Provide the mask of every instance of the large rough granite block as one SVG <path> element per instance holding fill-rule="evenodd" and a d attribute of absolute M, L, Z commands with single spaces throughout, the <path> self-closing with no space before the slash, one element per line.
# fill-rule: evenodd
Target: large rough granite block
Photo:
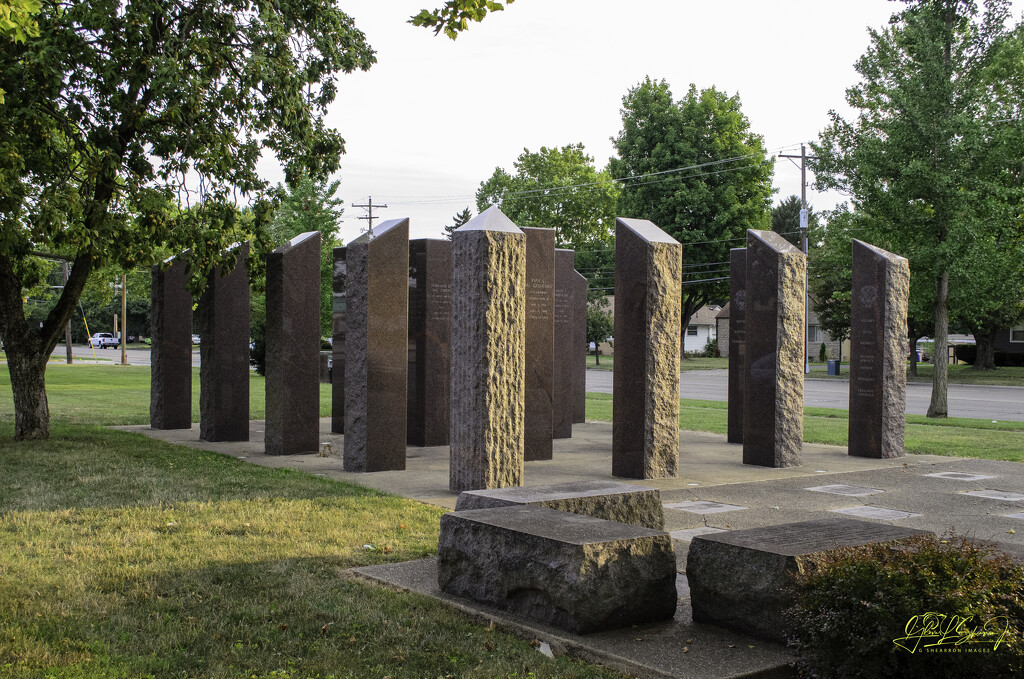
<path fill-rule="evenodd" d="M 266 269 L 266 365 L 265 398 L 266 407 L 265 454 L 276 455 L 307 453 L 319 451 L 319 424 L 320 394 L 319 390 L 321 278 L 321 233 L 313 231 L 301 234 L 268 254 Z"/>
<path fill-rule="evenodd" d="M 152 285 L 151 332 L 152 336 L 150 426 L 154 429 L 187 429 L 191 427 L 192 401 L 192 298 L 186 287 L 187 275 L 187 262 L 180 257 L 176 257 L 152 268 Z"/>
<path fill-rule="evenodd" d="M 526 366 L 524 455 L 526 461 L 552 460 L 553 411 L 553 372 L 555 277 L 555 234 L 554 229 L 523 227 L 526 238 L 526 329 L 525 352 Z"/>
<path fill-rule="evenodd" d="M 409 284 L 409 368 L 407 441 L 409 445 L 424 446 L 441 446 L 449 443 L 451 291 L 451 241 L 436 239 L 416 239 L 410 241 Z"/>
<path fill-rule="evenodd" d="M 200 439 L 207 441 L 249 441 L 249 396 L 250 374 L 249 360 L 250 314 L 250 293 L 247 266 L 248 242 L 234 246 L 235 263 L 230 272 L 223 266 L 211 273 L 198 306 L 201 342 L 200 393 Z"/>
<path fill-rule="evenodd" d="M 574 339 L 574 285 L 576 274 L 574 267 L 574 250 L 556 249 L 555 254 L 554 340 L 553 361 L 553 439 L 571 438 L 573 418 L 575 344 Z"/>
<path fill-rule="evenodd" d="M 850 455 L 873 458 L 895 458 L 904 456 L 904 428 L 905 424 L 907 311 L 909 295 L 910 273 L 909 260 L 855 239 L 852 244 L 851 348 L 848 451 Z"/>
<path fill-rule="evenodd" d="M 588 280 L 581 274 L 575 271 L 575 285 L 573 293 L 574 316 L 573 337 L 574 346 L 572 355 L 573 367 L 573 408 L 572 423 L 585 423 L 585 406 L 587 349 L 588 345 L 586 331 Z"/>
<path fill-rule="evenodd" d="M 799 466 L 802 444 L 804 377 L 805 255 L 781 236 L 771 231 L 748 230 L 746 254 L 746 294 L 743 430 L 743 463 L 771 467 Z"/>
<path fill-rule="evenodd" d="M 347 247 L 333 248 L 333 273 L 332 326 L 332 429 L 333 433 L 344 433 L 345 409 L 345 335 L 346 305 L 345 290 L 347 282 Z"/>
<path fill-rule="evenodd" d="M 650 221 L 619 218 L 616 223 L 614 339 L 616 368 L 613 375 L 613 447 L 612 472 L 614 476 L 647 479 L 677 476 L 679 437 L 679 403 L 682 248 L 678 243 Z"/>
<path fill-rule="evenodd" d="M 744 361 L 746 353 L 745 337 L 746 289 L 746 248 L 735 248 L 730 251 L 730 295 L 728 353 L 728 409 L 727 442 L 732 443 L 743 443 L 743 405 Z"/>
<path fill-rule="evenodd" d="M 491 207 L 452 233 L 452 253 L 450 490 L 454 492 L 522 485 L 524 465 L 526 236 L 496 207 Z"/>
<path fill-rule="evenodd" d="M 796 602 L 793 587 L 796 575 L 836 548 L 865 546 L 871 543 L 898 543 L 917 535 L 931 535 L 926 531 L 842 518 L 831 518 L 812 521 L 702 535 L 693 538 L 688 554 L 686 572 L 695 622 L 714 624 L 770 641 L 785 643 L 792 628 L 783 613 Z"/>
<path fill-rule="evenodd" d="M 441 517 L 438 562 L 438 585 L 443 592 L 466 597 L 581 634 L 671 618 L 676 608 L 676 564 L 670 536 L 663 532 L 537 506 L 518 506 L 450 513 Z"/>
<path fill-rule="evenodd" d="M 347 245 L 347 270 L 345 336 L 345 424 L 343 469 L 353 472 L 369 472 L 406 469 L 408 362 L 408 285 L 409 219 L 396 219 L 383 222 L 372 234 L 368 232 Z"/>
<path fill-rule="evenodd" d="M 659 490 L 626 483 L 603 481 L 586 481 L 547 485 L 462 492 L 458 497 L 456 511 L 523 505 L 537 505 L 568 512 L 659 530 L 664 529 L 664 514 Z"/>

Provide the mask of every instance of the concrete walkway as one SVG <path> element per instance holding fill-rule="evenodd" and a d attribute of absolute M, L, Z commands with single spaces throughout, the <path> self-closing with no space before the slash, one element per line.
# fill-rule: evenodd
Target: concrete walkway
<path fill-rule="evenodd" d="M 554 460 L 525 464 L 525 485 L 613 479 L 659 488 L 665 508 L 666 529 L 674 536 L 679 574 L 679 607 L 675 621 L 586 636 L 572 635 L 440 593 L 437 589 L 433 560 L 354 569 L 358 576 L 436 597 L 528 638 L 546 641 L 555 652 L 566 652 L 640 676 L 677 677 L 788 676 L 792 653 L 783 647 L 738 636 L 711 626 L 694 624 L 690 618 L 689 595 L 684 574 L 689 541 L 697 534 L 779 524 L 840 515 L 943 533 L 951 531 L 995 542 L 1016 556 L 1024 558 L 1024 476 L 1018 463 L 915 455 L 896 460 L 871 460 L 847 456 L 845 448 L 805 443 L 802 466 L 782 470 L 742 465 L 742 446 L 726 443 L 723 435 L 681 431 L 679 478 L 635 482 L 611 476 L 611 423 L 593 422 L 575 426 L 573 439 L 554 440 Z M 291 456 L 268 456 L 263 453 L 263 421 L 252 421 L 250 443 L 211 443 L 198 441 L 198 425 L 189 430 L 155 431 L 145 426 L 119 427 L 173 443 L 224 453 L 267 467 L 288 467 L 381 490 L 452 509 L 458 496 L 448 490 L 448 447 L 407 448 L 407 470 L 357 474 L 342 470 L 343 436 L 330 434 L 330 419 L 321 420 L 322 453 Z"/>

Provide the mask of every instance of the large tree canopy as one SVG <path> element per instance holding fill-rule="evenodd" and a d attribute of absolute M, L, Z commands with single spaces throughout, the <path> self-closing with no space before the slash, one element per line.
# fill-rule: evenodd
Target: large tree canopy
<path fill-rule="evenodd" d="M 747 118 L 742 112 L 738 95 L 730 96 L 713 88 L 699 90 L 692 84 L 684 98 L 675 101 L 667 83 L 646 78 L 623 98 L 622 120 L 624 128 L 613 141 L 619 157 L 610 159 L 609 168 L 612 176 L 622 181 L 619 215 L 650 220 L 684 245 L 684 268 L 682 310 L 684 329 L 693 314 L 711 300 L 728 298 L 729 248 L 743 247 L 746 229 L 768 229 L 773 167 L 765 153 L 762 137 L 752 132 Z"/>
<path fill-rule="evenodd" d="M 975 237 L 1000 224 L 1020 240 L 1022 172 L 1024 155 L 1019 119 L 1024 102 L 1019 39 L 1005 28 L 1009 5 L 1003 0 L 990 0 L 980 15 L 974 2 L 959 0 L 923 0 L 894 15 L 886 29 L 871 32 L 870 47 L 855 65 L 863 80 L 847 91 L 847 102 L 859 112 L 851 122 L 832 112 L 832 122 L 813 149 L 820 160 L 812 161 L 820 188 L 837 188 L 852 195 L 861 238 L 910 258 L 912 277 L 927 280 L 934 322 L 935 368 L 929 416 L 947 416 L 947 339 L 954 288 L 970 289 L 984 272 L 963 265 L 971 259 L 965 249 L 986 241 Z"/>
<path fill-rule="evenodd" d="M 303 174 L 317 180 L 337 169 L 344 144 L 339 132 L 324 126 L 323 115 L 336 96 L 336 73 L 368 68 L 376 58 L 351 18 L 327 0 L 230 0 L 210 3 L 193 0 L 96 0 L 73 2 L 44 1 L 35 18 L 39 32 L 20 41 L 0 39 L 0 90 L 6 91 L 6 103 L 0 106 L 0 335 L 6 344 L 16 411 L 15 438 L 47 437 L 49 417 L 45 392 L 45 365 L 94 267 L 109 265 L 130 268 L 151 263 L 158 245 L 177 251 L 189 248 L 194 280 L 201 281 L 231 242 L 258 235 L 270 213 L 266 181 L 257 170 L 262 155 L 273 154 L 283 167 L 289 184 Z M 42 270 L 30 253 L 41 251 L 62 255 L 72 262 L 71 276 L 41 328 L 25 321 L 21 292 L 37 283 Z M 475 8 L 476 0 L 449 0 L 434 14 L 447 21 Z M 252 219 L 240 220 L 238 203 L 251 205 Z M 12 7 L 31 7 L 32 3 L 16 0 Z M 465 28 L 456 20 L 452 30 Z"/>

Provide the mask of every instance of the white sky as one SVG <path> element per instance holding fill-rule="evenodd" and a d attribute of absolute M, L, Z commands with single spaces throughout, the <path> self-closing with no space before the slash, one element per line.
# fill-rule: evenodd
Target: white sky
<path fill-rule="evenodd" d="M 499 165 L 509 171 L 521 151 L 582 142 L 600 169 L 614 153 L 610 139 L 619 133 L 621 98 L 647 75 L 667 81 L 678 99 L 692 83 L 738 94 L 753 131 L 763 135 L 769 153 L 799 153 L 799 144 L 816 138 L 832 108 L 848 116 L 843 92 L 858 79 L 852 65 L 868 46 L 867 26 L 880 27 L 904 4 L 887 0 L 826 1 L 706 0 L 519 0 L 502 12 L 492 14 L 454 41 L 404 22 L 421 8 L 440 6 L 441 0 L 348 0 L 340 2 L 377 52 L 378 63 L 367 72 L 339 76 L 339 94 L 328 115 L 328 123 L 343 133 L 347 151 L 341 162 L 339 194 L 347 204 L 340 235 L 347 243 L 365 229 L 364 211 L 351 203 L 387 203 L 389 207 L 374 213 L 384 219 L 410 217 L 411 237 L 437 237 L 454 214 L 469 205 L 475 214 L 475 190 Z M 800 169 L 782 158 L 775 165 L 775 201 L 800 191 Z M 817 211 L 843 201 L 841 194 L 820 194 L 808 187 L 808 200 Z M 275 183 L 284 177 L 268 163 L 264 169 Z M 1013 15 L 1019 18 L 1024 0 L 1014 0 Z"/>

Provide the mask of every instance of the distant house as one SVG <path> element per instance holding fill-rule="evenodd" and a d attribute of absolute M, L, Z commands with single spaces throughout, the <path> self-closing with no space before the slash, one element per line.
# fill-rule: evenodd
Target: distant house
<path fill-rule="evenodd" d="M 690 353 L 703 352 L 709 340 L 715 340 L 718 336 L 716 317 L 722 309 L 717 305 L 707 305 L 697 310 L 691 318 L 683 334 L 684 340 L 683 352 Z"/>
<path fill-rule="evenodd" d="M 1017 354 L 1024 353 L 1024 322 L 1011 328 L 1005 328 L 997 331 L 994 342 L 994 350 L 1009 353 Z"/>
<path fill-rule="evenodd" d="M 817 315 L 812 306 L 808 306 L 807 319 L 806 354 L 812 361 L 816 361 L 819 355 L 821 344 L 825 343 L 827 358 L 833 359 L 848 359 L 850 355 L 850 345 L 849 340 L 844 340 L 841 344 L 830 337 L 821 327 Z M 728 356 L 729 335 L 728 331 L 730 303 L 727 303 L 718 313 L 716 317 L 718 344 L 720 355 L 724 357 Z"/>

